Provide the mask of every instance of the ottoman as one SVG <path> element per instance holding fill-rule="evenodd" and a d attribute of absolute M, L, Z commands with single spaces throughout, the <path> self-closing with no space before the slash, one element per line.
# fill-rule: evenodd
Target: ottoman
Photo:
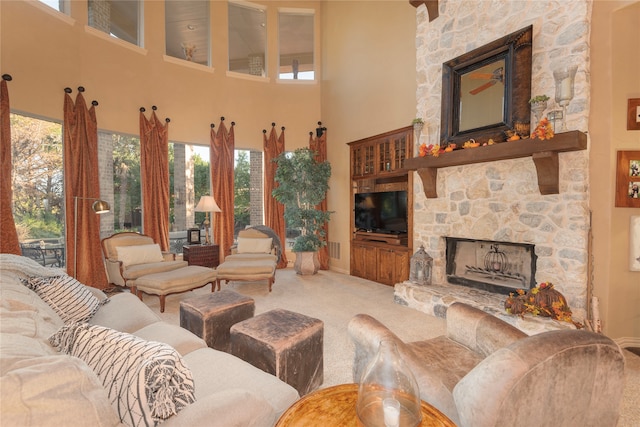
<path fill-rule="evenodd" d="M 231 327 L 231 353 L 236 356 L 267 372 L 272 374 L 295 388 L 302 396 L 319 387 L 323 381 L 323 321 L 283 309 L 275 309 L 236 324 Z"/>
<path fill-rule="evenodd" d="M 189 291 L 206 285 L 212 283 L 212 293 L 215 289 L 215 282 L 217 275 L 216 271 L 207 267 L 197 266 L 186 266 L 174 270 L 150 274 L 139 277 L 135 282 L 137 296 L 142 300 L 142 292 L 160 296 L 160 311 L 164 312 L 166 295 Z"/>
<path fill-rule="evenodd" d="M 209 347 L 229 353 L 230 345 L 230 329 L 232 325 L 252 317 L 255 311 L 255 304 L 253 299 L 239 294 L 231 290 L 223 290 L 204 296 L 194 296 L 180 301 L 180 326 L 190 331 L 203 339 Z"/>

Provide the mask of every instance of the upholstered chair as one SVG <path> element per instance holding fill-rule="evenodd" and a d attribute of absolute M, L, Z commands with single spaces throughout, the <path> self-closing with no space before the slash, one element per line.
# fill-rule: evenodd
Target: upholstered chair
<path fill-rule="evenodd" d="M 616 426 L 624 384 L 624 357 L 618 345 L 606 336 L 583 330 L 570 329 L 553 331 L 528 336 L 509 324 L 483 311 L 462 303 L 454 303 L 448 308 L 446 316 L 446 335 L 419 342 L 405 343 L 378 321 L 366 314 L 359 314 L 351 320 L 348 327 L 350 336 L 355 345 L 355 356 L 353 370 L 354 381 L 358 382 L 367 364 L 375 354 L 380 341 L 384 338 L 395 341 L 401 355 L 413 372 L 419 385 L 421 398 L 436 407 L 460 427 L 480 427 L 513 425 L 537 427 L 551 425 Z"/>

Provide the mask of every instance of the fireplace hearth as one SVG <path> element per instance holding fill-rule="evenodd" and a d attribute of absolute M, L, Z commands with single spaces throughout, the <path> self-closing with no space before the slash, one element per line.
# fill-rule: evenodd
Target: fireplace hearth
<path fill-rule="evenodd" d="M 534 245 L 526 244 L 449 237 L 445 237 L 446 243 L 446 276 L 449 283 L 475 288 L 495 293 L 507 295 L 517 289 L 523 289 L 527 290 L 535 286 L 536 255 Z"/>

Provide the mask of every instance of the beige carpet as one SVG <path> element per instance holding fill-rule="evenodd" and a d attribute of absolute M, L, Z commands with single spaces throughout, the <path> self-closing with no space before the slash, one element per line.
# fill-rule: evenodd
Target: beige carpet
<path fill-rule="evenodd" d="M 378 319 L 405 341 L 414 341 L 437 336 L 445 333 L 445 320 L 393 303 L 393 288 L 366 280 L 328 271 L 322 271 L 313 276 L 299 276 L 291 269 L 277 270 L 276 281 L 270 294 L 266 282 L 234 282 L 222 286 L 254 298 L 257 314 L 276 308 L 282 308 L 302 313 L 323 320 L 324 324 L 324 387 L 353 381 L 351 371 L 354 348 L 347 334 L 347 322 L 357 313 L 367 313 Z M 640 357 L 625 350 L 627 379 L 619 427 L 640 427 Z M 179 301 L 195 294 L 206 294 L 212 289 L 208 286 L 191 292 L 167 297 L 165 312 L 161 314 L 163 319 L 174 324 L 179 324 Z M 144 301 L 159 314 L 159 298 L 145 295 Z"/>

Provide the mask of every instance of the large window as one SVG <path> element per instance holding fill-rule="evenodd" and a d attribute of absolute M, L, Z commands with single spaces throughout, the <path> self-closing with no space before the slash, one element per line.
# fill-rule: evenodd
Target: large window
<path fill-rule="evenodd" d="M 58 11 L 66 14 L 69 15 L 69 0 L 38 0 L 41 2 Z"/>
<path fill-rule="evenodd" d="M 120 39 L 136 45 L 141 45 L 141 27 L 139 19 L 142 15 L 141 10 L 143 3 L 139 0 L 88 0 L 88 22 L 90 26 Z"/>
<path fill-rule="evenodd" d="M 265 77 L 266 73 L 266 14 L 264 9 L 257 5 L 253 5 L 245 2 L 241 3 L 229 2 L 228 8 L 229 46 L 229 71 Z"/>
<path fill-rule="evenodd" d="M 290 9 L 281 9 L 278 15 L 279 19 L 278 23 L 279 45 L 279 79 L 285 79 L 315 80 L 314 66 L 314 11 Z"/>
<path fill-rule="evenodd" d="M 113 231 L 117 232 L 124 231 L 142 231 L 142 210 L 140 168 L 140 137 L 120 134 L 107 134 L 99 133 L 100 143 L 106 142 L 105 139 L 110 139 L 112 144 L 113 162 L 113 205 L 111 211 L 113 215 Z M 108 188 L 101 187 L 101 194 L 109 193 Z"/>
<path fill-rule="evenodd" d="M 209 65 L 210 60 L 209 2 L 201 0 L 165 0 L 165 22 L 166 54 L 173 57 L 183 59 L 204 65 Z"/>
<path fill-rule="evenodd" d="M 31 257 L 44 265 L 64 266 L 64 249 L 61 245 L 64 241 L 64 231 L 63 162 L 62 158 L 63 148 L 62 127 L 60 123 L 42 120 L 16 114 L 10 114 L 13 169 L 12 177 L 14 218 L 19 241 L 24 255 Z"/>

